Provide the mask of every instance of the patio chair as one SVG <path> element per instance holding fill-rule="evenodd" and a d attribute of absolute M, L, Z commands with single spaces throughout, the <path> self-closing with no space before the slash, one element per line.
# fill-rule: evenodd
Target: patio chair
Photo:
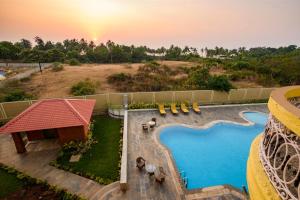
<path fill-rule="evenodd" d="M 148 131 L 149 128 L 147 124 L 142 124 L 142 127 L 143 131 Z"/>
<path fill-rule="evenodd" d="M 138 157 L 136 160 L 136 167 L 140 170 L 144 168 L 145 166 L 145 164 L 146 160 L 142 157 Z"/>
<path fill-rule="evenodd" d="M 155 126 L 157 124 L 156 121 L 157 123 L 156 118 L 152 118 L 151 121 L 155 122 Z"/>
<path fill-rule="evenodd" d="M 184 104 L 186 103 L 181 103 L 181 110 L 184 114 L 188 114 L 189 112 L 189 111 L 186 105 Z"/>
<path fill-rule="evenodd" d="M 164 167 L 159 166 L 161 167 L 158 167 L 154 173 L 156 182 L 161 183 L 163 183 L 165 180 L 166 174 L 163 168 Z"/>
<path fill-rule="evenodd" d="M 160 114 L 163 116 L 166 115 L 166 110 L 165 112 L 164 104 L 158 104 Z"/>
<path fill-rule="evenodd" d="M 194 112 L 199 113 L 201 113 L 201 111 L 197 102 L 194 102 L 192 107 L 193 107 Z"/>
<path fill-rule="evenodd" d="M 172 114 L 177 115 L 178 113 L 176 106 L 175 102 L 174 104 L 173 102 L 171 105 L 171 110 Z"/>

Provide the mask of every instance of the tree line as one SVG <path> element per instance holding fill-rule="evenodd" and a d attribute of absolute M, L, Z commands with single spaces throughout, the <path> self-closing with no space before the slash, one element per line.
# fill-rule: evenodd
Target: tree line
<path fill-rule="evenodd" d="M 247 49 L 244 46 L 236 49 L 227 49 L 222 47 L 208 48 L 201 48 L 198 53 L 197 48 L 186 46 L 182 48 L 178 46 L 172 45 L 168 48 L 162 47 L 155 49 L 144 46 L 125 45 L 117 44 L 110 40 L 105 43 L 96 44 L 92 41 L 88 41 L 83 38 L 79 40 L 75 39 L 67 39 L 62 42 L 45 41 L 38 36 L 34 38 L 34 45 L 29 39 L 22 39 L 18 42 L 2 41 L 0 43 L 0 60 L 7 62 L 11 61 L 30 62 L 67 62 L 73 59 L 83 63 L 113 63 L 130 62 L 134 63 L 144 61 L 149 61 L 157 59 L 172 60 L 196 60 L 201 57 L 212 58 L 230 59 L 228 58 L 240 59 L 252 57 L 259 58 L 272 55 L 283 55 L 300 49 L 300 48 L 295 45 L 290 45 L 286 47 L 273 48 L 269 47 L 259 47 Z"/>
<path fill-rule="evenodd" d="M 135 63 L 156 60 L 168 60 L 191 61 L 207 67 L 216 66 L 221 66 L 231 73 L 230 78 L 233 80 L 251 79 L 252 76 L 262 85 L 267 86 L 300 84 L 300 48 L 295 45 L 291 45 L 284 47 L 275 48 L 269 47 L 257 47 L 248 49 L 244 47 L 233 49 L 227 49 L 222 47 L 208 48 L 203 48 L 198 51 L 196 48 L 186 46 L 183 48 L 172 44 L 169 48 L 162 47 L 155 49 L 144 46 L 125 45 L 117 44 L 110 40 L 105 43 L 96 44 L 92 41 L 88 41 L 84 39 L 67 39 L 62 42 L 45 41 L 39 37 L 34 37 L 34 44 L 30 40 L 24 39 L 14 43 L 7 41 L 0 41 L 0 62 L 56 62 L 67 63 L 75 65 L 82 63 L 124 63 L 122 62 Z"/>
<path fill-rule="evenodd" d="M 34 38 L 35 43 L 33 44 L 28 39 L 22 39 L 19 41 L 14 43 L 7 41 L 0 41 L 0 60 L 7 62 L 13 61 L 28 62 L 68 62 L 74 60 L 83 63 L 113 63 L 130 62 L 135 63 L 144 61 L 148 61 L 159 58 L 173 60 L 187 60 L 193 57 L 199 57 L 199 55 L 196 48 L 186 47 L 183 49 L 177 46 L 172 45 L 167 49 L 163 47 L 156 49 L 152 49 L 146 46 L 136 46 L 132 45 L 130 46 L 117 44 L 110 40 L 105 43 L 96 44 L 92 41 L 88 41 L 84 39 L 76 40 L 78 39 L 67 39 L 62 42 L 45 41 L 39 37 Z"/>

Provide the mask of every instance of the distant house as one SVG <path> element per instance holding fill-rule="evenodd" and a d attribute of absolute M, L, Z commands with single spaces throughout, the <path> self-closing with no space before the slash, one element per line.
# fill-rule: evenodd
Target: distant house
<path fill-rule="evenodd" d="M 162 57 L 166 55 L 166 53 L 156 53 L 150 52 L 146 52 L 146 55 L 151 56 L 158 57 Z"/>
<path fill-rule="evenodd" d="M 52 99 L 50 100 L 42 100 L 35 103 L 28 108 L 27 109 L 0 128 L 0 134 L 11 134 L 15 144 L 18 153 L 22 153 L 26 152 L 25 142 L 26 140 L 30 141 L 54 138 L 58 139 L 61 145 L 74 140 L 79 141 L 83 141 L 87 139 L 88 130 L 90 121 L 95 103 L 95 100 L 60 99 Z"/>
<path fill-rule="evenodd" d="M 2 69 L 0 69 L 0 81 L 3 80 L 5 80 L 6 79 L 5 75 L 5 71 Z"/>

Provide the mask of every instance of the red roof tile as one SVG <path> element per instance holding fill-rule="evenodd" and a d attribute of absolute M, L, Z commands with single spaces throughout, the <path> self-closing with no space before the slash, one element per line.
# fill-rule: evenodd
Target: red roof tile
<path fill-rule="evenodd" d="M 63 99 L 51 99 L 49 100 L 42 100 L 34 104 L 28 108 L 16 117 L 10 121 L 0 128 L 0 133 L 8 133 L 28 131 L 48 129 L 67 127 L 76 126 L 86 125 L 89 123 L 93 110 L 95 104 L 95 100 Z"/>

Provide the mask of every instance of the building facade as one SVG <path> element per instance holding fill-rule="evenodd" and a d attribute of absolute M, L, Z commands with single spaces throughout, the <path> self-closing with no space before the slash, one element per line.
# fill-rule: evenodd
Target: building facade
<path fill-rule="evenodd" d="M 260 135 L 253 141 L 250 152 L 247 165 L 247 178 L 250 196 L 252 200 L 283 199 L 296 200 L 300 199 L 300 116 L 300 86 L 292 86 L 277 89 L 272 92 L 268 103 L 268 107 L 270 111 L 268 122 L 267 122 L 264 133 Z"/>

